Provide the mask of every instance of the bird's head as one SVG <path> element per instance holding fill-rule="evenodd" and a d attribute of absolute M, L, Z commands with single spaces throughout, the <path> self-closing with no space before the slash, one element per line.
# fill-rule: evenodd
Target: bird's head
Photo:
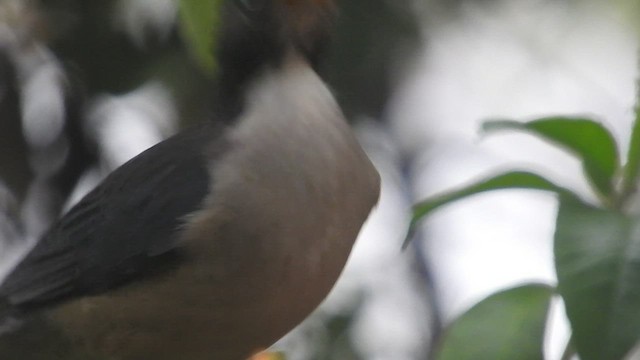
<path fill-rule="evenodd" d="M 311 64 L 315 64 L 320 52 L 328 40 L 334 13 L 334 0 L 226 0 L 223 10 L 223 21 L 220 39 L 219 56 L 223 66 L 225 61 L 233 61 L 237 66 L 238 62 L 261 63 L 276 63 L 281 60 L 284 53 L 291 50 L 296 51 L 305 56 Z"/>
<path fill-rule="evenodd" d="M 222 23 L 220 28 L 217 52 L 223 96 L 231 99 L 240 98 L 247 84 L 267 67 L 279 67 L 287 54 L 295 52 L 305 59 L 312 67 L 316 67 L 321 53 L 329 39 L 335 12 L 334 0 L 224 0 L 221 17 Z M 232 102 L 224 106 L 231 106 L 230 112 L 235 113 L 237 106 Z"/>
<path fill-rule="evenodd" d="M 333 0 L 275 0 L 279 7 L 280 16 L 283 20 L 282 38 L 300 53 L 306 56 L 311 64 L 315 64 L 322 50 L 329 38 L 335 12 L 335 6 Z"/>

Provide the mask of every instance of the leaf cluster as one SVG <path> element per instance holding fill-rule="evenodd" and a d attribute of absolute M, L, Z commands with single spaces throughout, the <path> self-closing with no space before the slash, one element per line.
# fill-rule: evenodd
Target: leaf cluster
<path fill-rule="evenodd" d="M 573 336 L 566 350 L 565 359 L 576 353 L 582 360 L 622 360 L 636 345 L 640 337 L 640 216 L 629 212 L 631 199 L 637 191 L 640 165 L 640 110 L 637 108 L 625 164 L 621 163 L 618 144 L 607 128 L 595 120 L 583 117 L 548 117 L 526 122 L 500 120 L 485 122 L 482 130 L 488 133 L 504 131 L 524 131 L 564 149 L 579 159 L 585 176 L 598 203 L 590 205 L 572 190 L 556 184 L 543 176 L 527 171 L 510 171 L 487 177 L 466 186 L 427 199 L 415 205 L 410 234 L 419 221 L 440 207 L 460 199 L 487 191 L 517 188 L 549 191 L 558 194 L 559 207 L 554 238 L 554 254 L 558 285 L 528 284 L 501 291 L 488 297 L 470 309 L 452 324 L 445 335 L 436 354 L 436 359 L 543 359 L 543 343 L 549 305 L 553 297 L 560 297 L 564 301 Z"/>

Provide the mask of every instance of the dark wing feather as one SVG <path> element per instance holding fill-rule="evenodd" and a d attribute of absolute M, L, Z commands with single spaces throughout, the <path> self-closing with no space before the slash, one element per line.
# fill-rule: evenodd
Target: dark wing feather
<path fill-rule="evenodd" d="M 12 272 L 0 287 L 0 299 L 15 308 L 37 307 L 60 301 L 70 297 L 99 293 L 126 282 L 149 275 L 176 265 L 179 258 L 177 235 L 185 216 L 199 208 L 208 191 L 209 177 L 205 157 L 218 156 L 222 151 L 222 130 L 213 124 L 206 124 L 179 134 L 149 149 L 117 169 L 58 221 Z"/>

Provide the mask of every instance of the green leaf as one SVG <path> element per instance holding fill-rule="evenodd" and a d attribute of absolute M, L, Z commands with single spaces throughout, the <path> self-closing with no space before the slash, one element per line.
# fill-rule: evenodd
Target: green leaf
<path fill-rule="evenodd" d="M 214 53 L 216 33 L 220 22 L 220 7 L 223 0 L 180 0 L 179 4 L 180 22 L 180 26 L 181 34 L 188 44 L 193 55 L 199 64 L 207 73 L 212 74 L 215 69 L 215 60 Z"/>
<path fill-rule="evenodd" d="M 435 360 L 511 360 L 515 359 L 524 360 L 543 360 L 543 347 L 544 333 L 548 310 L 553 292 L 551 287 L 541 284 L 529 284 L 502 291 L 491 295 L 474 306 L 454 322 L 448 330 L 436 356 Z"/>
<path fill-rule="evenodd" d="M 573 329 L 573 343 L 582 360 L 620 360 L 633 347 L 640 335 L 640 221 L 609 210 L 595 208 L 572 199 L 563 198 L 560 202 L 556 228 L 554 249 L 558 281 L 558 289 L 565 302 L 567 314 Z"/>
<path fill-rule="evenodd" d="M 609 199 L 613 196 L 613 178 L 616 172 L 620 168 L 618 151 L 615 140 L 609 131 L 599 123 L 585 118 L 549 117 L 523 123 L 509 120 L 501 120 L 485 122 L 482 129 L 487 132 L 502 130 L 525 130 L 565 148 L 579 157 L 586 175 L 597 193 Z"/>
<path fill-rule="evenodd" d="M 623 180 L 623 188 L 622 193 L 625 198 L 637 190 L 638 176 L 640 172 L 640 103 L 636 105 L 636 118 L 634 122 L 631 135 L 630 146 L 628 151 L 627 162 L 624 169 Z"/>
<path fill-rule="evenodd" d="M 541 176 L 527 171 L 511 171 L 480 180 L 471 184 L 433 197 L 422 201 L 413 206 L 413 218 L 412 218 L 409 231 L 403 245 L 403 249 L 407 246 L 412 236 L 416 225 L 421 219 L 440 207 L 455 201 L 477 194 L 488 191 L 503 189 L 525 189 L 544 190 L 558 193 L 564 195 L 578 197 L 569 190 L 555 184 Z"/>

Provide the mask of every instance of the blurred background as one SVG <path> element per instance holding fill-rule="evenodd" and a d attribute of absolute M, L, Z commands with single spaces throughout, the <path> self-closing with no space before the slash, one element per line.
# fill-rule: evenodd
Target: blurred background
<path fill-rule="evenodd" d="M 537 170 L 557 183 L 586 191 L 577 161 L 535 139 L 519 134 L 479 136 L 480 123 L 491 118 L 531 119 L 550 114 L 580 114 L 593 116 L 607 125 L 625 148 L 633 115 L 638 58 L 640 6 L 636 0 L 341 0 L 335 39 L 322 71 L 382 176 L 383 191 L 380 203 L 362 232 L 343 277 L 325 303 L 309 319 L 275 346 L 293 360 L 320 359 L 407 360 L 428 358 L 444 327 L 477 301 L 496 290 L 524 282 L 555 283 L 551 245 L 556 202 L 553 196 L 538 192 L 508 191 L 484 195 L 444 208 L 423 224 L 409 248 L 400 250 L 410 218 L 410 206 L 418 200 L 501 169 L 517 167 Z M 0 0 L 0 278 L 56 218 L 118 165 L 184 127 L 206 119 L 211 109 L 212 75 L 194 55 L 177 0 Z M 568 335 L 561 303 L 552 310 L 546 358 L 559 360 Z"/>

